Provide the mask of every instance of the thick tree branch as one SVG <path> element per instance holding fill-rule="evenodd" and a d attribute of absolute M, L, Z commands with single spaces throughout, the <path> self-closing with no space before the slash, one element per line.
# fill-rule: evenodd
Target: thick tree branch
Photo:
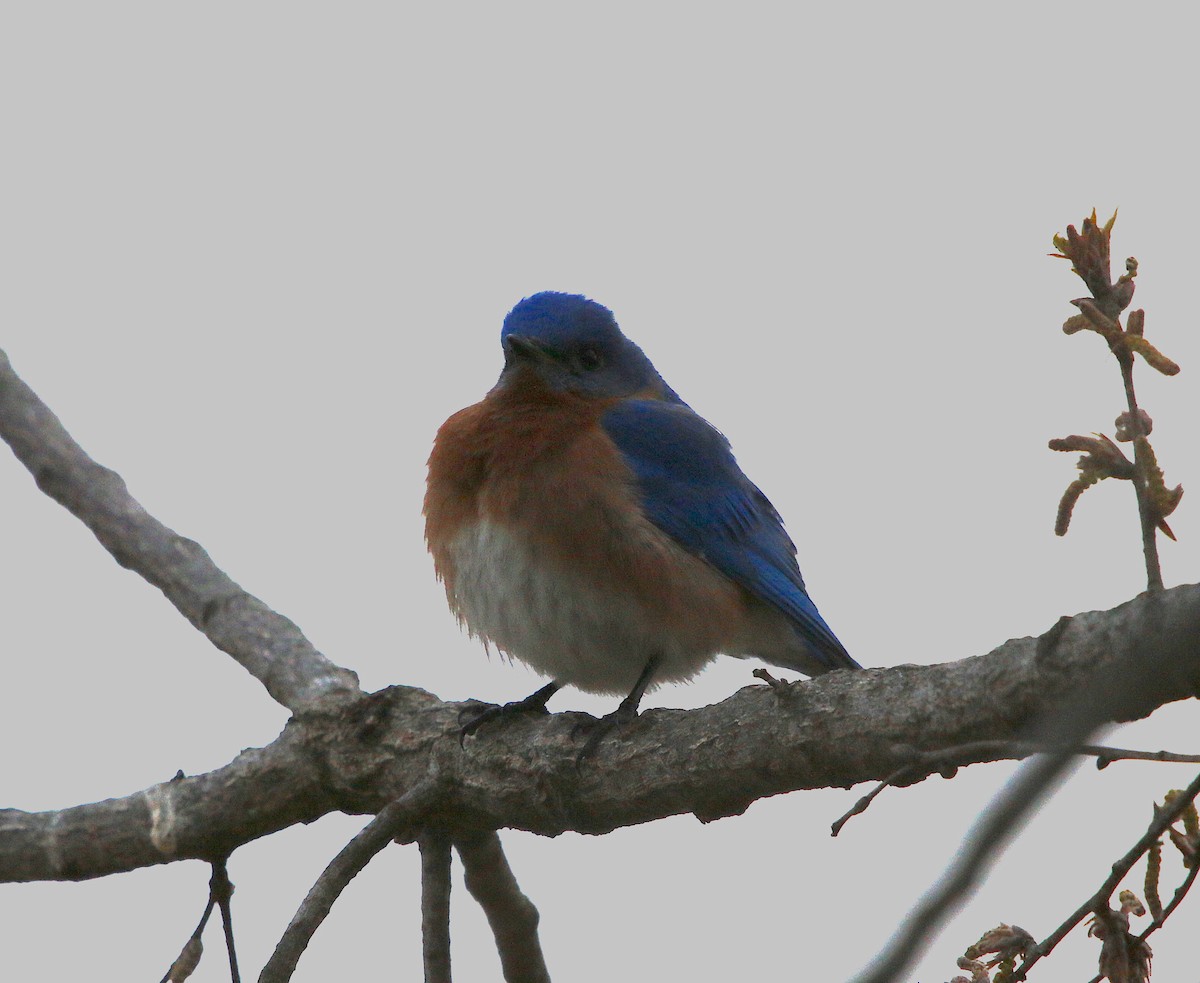
<path fill-rule="evenodd" d="M 314 648 L 293 622 L 271 610 L 219 570 L 200 545 L 179 535 L 148 514 L 128 492 L 121 476 L 93 461 L 68 434 L 54 414 L 13 371 L 5 353 L 0 350 L 0 435 L 32 474 L 40 489 L 82 520 L 117 561 L 160 589 L 177 609 L 218 648 L 232 656 L 260 682 L 275 700 L 294 711 L 334 692 L 359 693 L 356 674 L 329 661 Z"/>
<path fill-rule="evenodd" d="M 1051 736 L 1031 729 L 1036 722 L 1054 717 L 1096 678 L 1110 680 L 1104 696 L 1088 702 L 1090 725 L 1141 718 L 1165 703 L 1194 696 L 1200 684 L 1200 585 L 1140 596 L 1110 611 L 1064 618 L 1042 637 L 1014 639 L 986 655 L 944 665 L 843 672 L 779 687 L 749 686 L 717 705 L 691 711 L 651 710 L 603 744 L 582 772 L 576 769 L 575 713 L 507 721 L 458 744 L 460 704 L 448 704 L 417 688 L 395 687 L 346 703 L 340 699 L 297 716 L 271 747 L 245 753 L 222 770 L 161 785 L 130 797 L 49 813 L 0 812 L 0 880 L 80 879 L 175 859 L 222 856 L 240 843 L 335 809 L 350 813 L 376 813 L 436 772 L 441 780 L 428 822 L 453 832 L 514 827 L 546 836 L 573 830 L 593 834 L 688 812 L 705 821 L 742 812 L 755 799 L 797 789 L 842 786 L 883 778 L 912 763 L 915 753 L 994 740 L 1047 741 Z"/>

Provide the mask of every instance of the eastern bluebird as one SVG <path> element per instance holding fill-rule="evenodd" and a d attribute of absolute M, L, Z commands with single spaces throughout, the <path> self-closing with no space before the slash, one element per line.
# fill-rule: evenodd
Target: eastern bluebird
<path fill-rule="evenodd" d="M 679 399 L 638 346 L 624 336 L 609 309 L 582 296 L 545 291 L 520 301 L 506 317 L 500 334 L 506 363 L 497 383 L 482 401 L 451 416 L 439 430 L 432 450 L 424 508 L 427 542 L 454 613 L 472 635 L 551 677 L 552 682 L 509 709 L 544 709 L 547 700 L 566 683 L 590 692 L 629 694 L 584 750 L 614 725 L 632 718 L 647 687 L 690 678 L 717 655 L 750 656 L 812 676 L 857 665 L 832 632 L 807 594 L 792 544 L 772 503 L 741 471 L 724 436 Z M 467 724 L 466 734 L 499 711 L 489 711 Z"/>

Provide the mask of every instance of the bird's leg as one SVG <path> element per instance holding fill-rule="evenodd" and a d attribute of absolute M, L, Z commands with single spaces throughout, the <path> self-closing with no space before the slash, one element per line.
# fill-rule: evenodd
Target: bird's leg
<path fill-rule="evenodd" d="M 638 716 L 638 707 L 661 661 L 660 657 L 656 655 L 650 659 L 636 681 L 632 690 L 621 702 L 616 710 L 596 720 L 576 725 L 574 735 L 586 730 L 590 732 L 586 744 L 577 757 L 577 766 L 592 755 L 604 737 L 614 729 L 630 722 Z"/>
<path fill-rule="evenodd" d="M 495 720 L 514 715 L 526 713 L 547 713 L 546 706 L 549 699 L 564 685 L 556 681 L 552 681 L 522 700 L 511 702 L 501 706 L 491 706 L 479 712 L 462 726 L 460 732 L 460 744 L 464 742 L 466 737 L 474 733 L 485 724 Z"/>

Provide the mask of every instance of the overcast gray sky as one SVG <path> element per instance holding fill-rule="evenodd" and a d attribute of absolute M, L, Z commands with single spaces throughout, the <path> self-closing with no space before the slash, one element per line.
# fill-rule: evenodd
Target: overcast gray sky
<path fill-rule="evenodd" d="M 1185 367 L 1175 380 L 1138 370 L 1166 478 L 1200 495 L 1197 395 L 1195 57 L 1187 24 L 1120 5 L 739 5 L 719 14 L 691 5 L 437 5 L 417 14 L 392 4 L 9 4 L 0 15 L 0 100 L 6 140 L 0 167 L 0 338 L 15 366 L 95 459 L 118 470 L 151 513 L 203 545 L 238 582 L 296 621 L 329 657 L 358 671 L 366 687 L 413 683 L 448 699 L 514 700 L 540 685 L 535 674 L 486 657 L 449 615 L 421 539 L 424 463 L 437 426 L 490 388 L 500 368 L 499 322 L 516 300 L 541 288 L 583 292 L 609 306 L 681 395 L 729 436 L 744 468 L 785 515 L 814 599 L 851 652 L 869 667 L 956 660 L 1050 627 L 1059 615 L 1120 604 L 1144 586 L 1132 492 L 1108 483 L 1086 494 L 1067 539 L 1052 536 L 1054 510 L 1075 459 L 1046 450 L 1049 437 L 1107 429 L 1122 405 L 1118 374 L 1100 339 L 1059 332 L 1082 286 L 1050 252 L 1050 236 L 1091 211 L 1120 207 L 1113 255 L 1139 257 L 1148 336 Z M 707 827 L 684 817 L 599 837 L 503 835 L 520 882 L 541 909 L 543 942 L 556 980 L 845 980 L 880 946 L 1012 768 L 984 765 L 885 795 L 833 841 L 827 828 L 864 789 L 785 795 Z M 0 454 L 0 580 L 6 683 L 0 690 L 0 804 L 41 810 L 130 793 L 174 775 L 209 770 L 278 734 L 285 712 L 35 486 L 15 460 Z M 967 909 L 936 940 L 912 980 L 947 980 L 962 949 L 1002 920 L 1044 936 L 1089 893 L 1143 829 L 1153 800 L 1191 771 L 1128 762 L 1082 773 L 1032 823 Z M 208 869 L 187 862 L 80 885 L 0 885 L 0 977 L 7 979 L 159 979 L 203 909 Z M 301 964 L 296 980 L 418 977 L 417 852 L 395 847 L 353 882 Z M 231 862 L 245 975 L 253 978 L 314 877 L 365 820 L 337 815 L 240 849 Z M 455 957 L 463 979 L 499 978 L 484 920 L 460 890 L 454 908 Z M 750 684 L 752 664 L 722 659 L 691 685 L 656 690 L 645 705 L 704 706 Z M 1163 552 L 1167 584 L 1193 581 L 1200 555 L 1197 501 L 1187 496 Z M 1195 710 L 1176 706 L 1111 740 L 1195 752 Z M 1156 976 L 1191 979 L 1198 901 L 1154 941 Z M 1076 933 L 1044 974 L 1085 980 L 1094 970 L 1097 945 Z M 551 707 L 606 712 L 614 701 L 563 691 Z M 197 981 L 226 979 L 215 933 Z"/>

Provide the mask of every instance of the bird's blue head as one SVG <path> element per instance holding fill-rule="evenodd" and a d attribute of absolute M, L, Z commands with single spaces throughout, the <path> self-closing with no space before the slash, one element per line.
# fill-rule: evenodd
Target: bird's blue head
<path fill-rule="evenodd" d="M 610 310 L 584 296 L 546 291 L 523 299 L 506 315 L 501 334 L 505 360 L 502 382 L 524 368 L 534 371 L 550 388 L 601 397 L 624 397 L 636 394 L 678 402 L 679 398 L 666 384 L 640 348 L 622 334 Z"/>

